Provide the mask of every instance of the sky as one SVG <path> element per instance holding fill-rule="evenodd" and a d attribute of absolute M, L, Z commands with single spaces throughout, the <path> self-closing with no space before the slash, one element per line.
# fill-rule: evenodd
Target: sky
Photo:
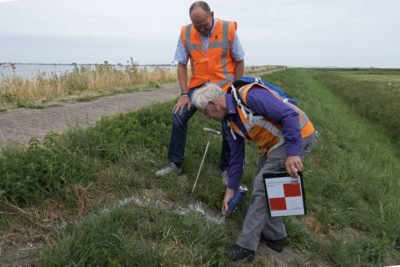
<path fill-rule="evenodd" d="M 149 0 L 145 1 L 127 0 L 0 0 L 0 62 L 39 63 L 101 63 L 105 61 L 115 64 L 120 63 L 125 64 L 132 57 L 134 61 L 140 64 L 169 64 L 173 62 L 176 47 L 181 26 L 190 22 L 188 9 L 193 1 L 181 0 Z M 212 0 L 208 2 L 216 18 L 238 21 L 238 35 L 245 52 L 245 65 L 279 65 L 313 67 L 367 67 L 400 68 L 400 0 L 225 0 Z"/>

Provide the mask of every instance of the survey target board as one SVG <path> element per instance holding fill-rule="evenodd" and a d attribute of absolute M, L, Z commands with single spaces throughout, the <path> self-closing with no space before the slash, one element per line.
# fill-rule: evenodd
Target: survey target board
<path fill-rule="evenodd" d="M 304 191 L 303 178 L 302 173 L 298 173 L 301 178 L 295 178 L 291 177 L 288 173 L 283 172 L 281 173 L 267 173 L 263 174 L 264 183 L 266 192 L 266 196 L 268 209 L 271 217 L 291 216 L 304 215 L 306 214 L 305 197 Z"/>

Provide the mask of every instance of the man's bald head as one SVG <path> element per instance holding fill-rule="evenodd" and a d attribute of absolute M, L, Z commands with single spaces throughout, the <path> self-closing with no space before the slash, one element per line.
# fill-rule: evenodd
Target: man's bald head
<path fill-rule="evenodd" d="M 190 17 L 191 15 L 191 14 L 193 10 L 193 9 L 198 8 L 199 8 L 208 13 L 209 12 L 211 12 L 211 10 L 209 6 L 206 2 L 202 1 L 197 1 L 193 3 L 190 7 L 189 12 Z"/>
<path fill-rule="evenodd" d="M 195 28 L 201 35 L 205 36 L 209 35 L 212 29 L 214 21 L 213 13 L 207 3 L 203 1 L 197 1 L 192 4 L 189 10 L 191 20 Z"/>

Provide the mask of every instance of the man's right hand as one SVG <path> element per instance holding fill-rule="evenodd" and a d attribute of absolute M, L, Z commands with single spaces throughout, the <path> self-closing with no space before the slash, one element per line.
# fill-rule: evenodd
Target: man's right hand
<path fill-rule="evenodd" d="M 190 99 L 188 95 L 183 95 L 182 97 L 181 95 L 174 107 L 173 110 L 174 113 L 178 113 L 180 114 L 182 113 L 185 106 L 188 106 L 189 111 L 191 106 L 190 101 Z"/>
<path fill-rule="evenodd" d="M 228 210 L 229 205 L 229 201 L 231 200 L 234 195 L 235 191 L 231 189 L 227 188 L 226 187 L 226 191 L 223 202 L 222 201 L 221 213 L 224 217 L 225 216 Z"/>

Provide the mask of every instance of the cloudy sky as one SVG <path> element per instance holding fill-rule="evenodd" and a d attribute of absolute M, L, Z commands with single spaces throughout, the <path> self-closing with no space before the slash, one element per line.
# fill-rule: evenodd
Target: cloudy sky
<path fill-rule="evenodd" d="M 0 62 L 49 63 L 99 63 L 106 60 L 112 63 L 125 63 L 131 57 L 140 64 L 167 64 L 172 63 L 181 24 L 190 23 L 188 8 L 193 1 L 181 0 L 107 0 L 0 0 Z M 208 1 L 216 17 L 238 21 L 238 34 L 246 54 L 245 60 L 247 65 L 328 66 L 349 67 L 400 67 L 400 0 L 212 0 Z"/>

